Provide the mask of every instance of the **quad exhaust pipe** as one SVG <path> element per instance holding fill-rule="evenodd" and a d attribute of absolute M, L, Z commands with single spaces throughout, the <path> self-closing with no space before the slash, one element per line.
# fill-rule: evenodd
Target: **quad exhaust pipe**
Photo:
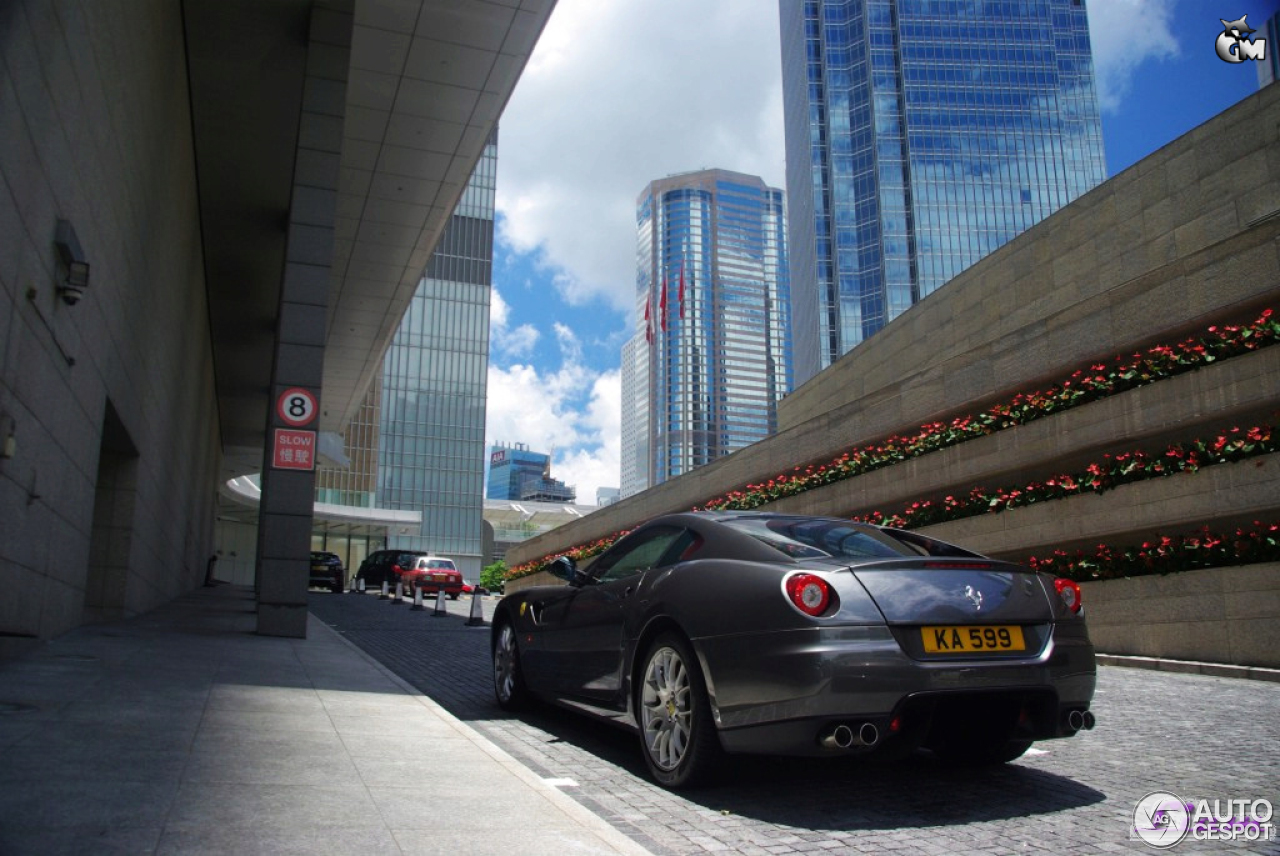
<path fill-rule="evenodd" d="M 830 729 L 820 736 L 820 745 L 828 749 L 846 750 L 874 746 L 880 739 L 879 731 L 874 724 L 867 722 L 855 728 L 847 724 L 841 723 Z"/>
<path fill-rule="evenodd" d="M 1096 721 L 1094 714 L 1090 711 L 1086 710 L 1071 710 L 1067 716 L 1067 724 L 1072 731 L 1086 730 L 1090 730 L 1095 727 Z"/>

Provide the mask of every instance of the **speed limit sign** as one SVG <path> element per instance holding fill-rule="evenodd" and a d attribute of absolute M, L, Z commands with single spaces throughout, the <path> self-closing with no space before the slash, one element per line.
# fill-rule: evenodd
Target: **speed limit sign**
<path fill-rule="evenodd" d="M 280 395 L 277 405 L 277 413 L 281 420 L 291 426 L 298 427 L 305 426 L 314 420 L 317 410 L 317 402 L 314 394 L 304 388 L 291 388 L 286 390 Z"/>

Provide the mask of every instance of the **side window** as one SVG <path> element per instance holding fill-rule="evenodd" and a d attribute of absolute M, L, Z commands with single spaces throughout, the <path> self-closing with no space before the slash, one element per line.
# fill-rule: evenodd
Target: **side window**
<path fill-rule="evenodd" d="M 597 582 L 606 582 L 625 578 L 658 566 L 674 544 L 687 531 L 678 527 L 656 527 L 643 533 L 634 540 L 628 539 L 627 543 L 619 545 L 620 549 L 604 556 L 592 571 Z"/>

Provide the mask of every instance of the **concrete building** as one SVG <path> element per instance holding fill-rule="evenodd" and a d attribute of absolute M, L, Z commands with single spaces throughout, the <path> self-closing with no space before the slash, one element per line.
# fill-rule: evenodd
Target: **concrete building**
<path fill-rule="evenodd" d="M 801 384 L 968 267 L 1105 179 L 1105 167 L 1084 0 L 1050 0 L 1024 4 L 889 3 L 879 0 L 780 0 L 792 290 L 795 381 Z"/>
<path fill-rule="evenodd" d="M 215 518 L 219 486 L 233 477 L 263 473 L 256 554 L 259 633 L 298 636 L 305 632 L 307 555 L 311 542 L 316 432 L 340 432 L 352 421 L 550 11 L 550 0 L 459 6 L 431 1 L 285 0 L 270 3 L 140 0 L 119 5 L 7 2 L 0 11 L 0 179 L 0 526 L 0 583 L 25 595 L 0 605 L 0 654 L 87 622 L 141 613 L 201 583 L 216 549 Z"/>
<path fill-rule="evenodd" d="M 653 181 L 637 200 L 637 333 L 623 349 L 622 390 L 622 490 L 623 496 L 690 471 L 770 435 L 775 430 L 777 403 L 790 389 L 790 341 L 788 317 L 788 277 L 783 194 L 755 177 L 722 170 L 702 170 Z"/>

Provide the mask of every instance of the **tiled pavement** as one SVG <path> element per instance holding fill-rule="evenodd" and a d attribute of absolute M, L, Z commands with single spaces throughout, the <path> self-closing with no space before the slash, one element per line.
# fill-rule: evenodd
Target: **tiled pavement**
<path fill-rule="evenodd" d="M 140 854 L 470 854 L 562 856 L 583 854 L 644 856 L 640 846 L 546 782 L 312 617 L 306 641 L 257 636 L 254 596 L 247 590 L 223 586 L 197 590 L 135 620 L 79 628 L 21 658 L 0 664 L 0 855 L 9 856 Z"/>

